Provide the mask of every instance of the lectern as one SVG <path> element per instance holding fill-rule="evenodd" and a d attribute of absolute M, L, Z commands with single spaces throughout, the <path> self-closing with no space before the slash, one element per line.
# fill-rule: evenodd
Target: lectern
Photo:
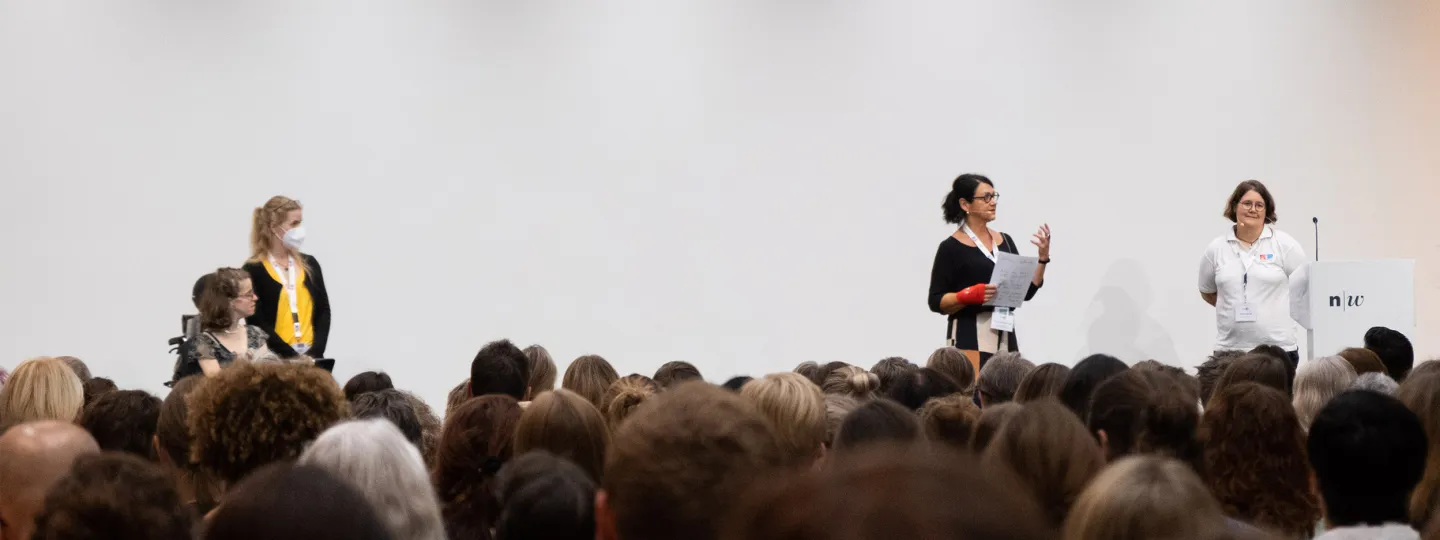
<path fill-rule="evenodd" d="M 1308 263 L 1291 276 L 1291 309 L 1293 318 L 1308 331 L 1308 358 L 1332 355 L 1344 348 L 1361 346 L 1366 330 L 1376 326 L 1383 326 L 1398 331 L 1414 341 L 1415 316 L 1414 271 L 1415 262 L 1411 260 L 1377 260 L 1373 261 L 1327 261 Z"/>

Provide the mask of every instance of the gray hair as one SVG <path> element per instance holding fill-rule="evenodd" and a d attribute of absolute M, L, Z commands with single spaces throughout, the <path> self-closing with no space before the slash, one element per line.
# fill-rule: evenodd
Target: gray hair
<path fill-rule="evenodd" d="M 393 538 L 407 540 L 446 540 L 446 535 L 437 497 L 431 485 L 420 453 L 391 422 L 381 418 L 341 422 L 322 433 L 302 455 L 298 463 L 318 466 L 347 481 L 362 493 L 383 521 Z"/>
<path fill-rule="evenodd" d="M 1399 386 L 1397 382 L 1386 374 L 1379 372 L 1370 372 L 1357 376 L 1351 385 L 1351 389 L 1359 389 L 1368 390 L 1394 397 L 1398 392 Z"/>
<path fill-rule="evenodd" d="M 1327 356 L 1299 364 L 1294 383 L 1294 396 L 1292 402 L 1302 427 L 1308 431 L 1309 426 L 1315 416 L 1331 398 L 1349 388 L 1358 376 L 1352 365 L 1341 356 Z"/>
<path fill-rule="evenodd" d="M 60 356 L 55 357 L 66 364 L 76 375 L 80 379 L 82 383 L 86 382 L 93 378 L 91 372 L 85 362 L 78 358 L 71 356 Z"/>
<path fill-rule="evenodd" d="M 1022 357 L 1019 353 L 1008 352 L 994 355 L 981 368 L 976 385 L 976 391 L 981 393 L 986 405 L 996 404 L 1011 401 L 1022 380 L 1035 366 L 1032 362 Z"/>

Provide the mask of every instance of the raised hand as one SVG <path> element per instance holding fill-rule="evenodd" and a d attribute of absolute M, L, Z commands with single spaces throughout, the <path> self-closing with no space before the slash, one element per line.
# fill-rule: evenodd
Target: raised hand
<path fill-rule="evenodd" d="M 1050 258 L 1051 234 L 1048 224 L 1041 226 L 1030 242 L 1037 247 L 1039 252 L 1038 257 L 1042 260 L 1046 260 Z"/>

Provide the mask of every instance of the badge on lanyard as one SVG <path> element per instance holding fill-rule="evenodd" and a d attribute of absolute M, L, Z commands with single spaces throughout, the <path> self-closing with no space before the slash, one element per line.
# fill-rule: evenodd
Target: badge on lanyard
<path fill-rule="evenodd" d="M 1010 308 L 1006 307 L 996 307 L 991 320 L 991 329 L 996 331 L 1007 332 L 1014 332 L 1015 318 L 1014 311 Z"/>
<path fill-rule="evenodd" d="M 1258 241 L 1257 239 L 1257 245 L 1253 246 L 1250 252 L 1242 257 L 1241 262 L 1245 270 L 1245 273 L 1242 278 L 1242 293 L 1240 302 L 1236 309 L 1234 319 L 1237 322 L 1252 323 L 1258 321 L 1258 316 L 1248 297 L 1248 275 L 1251 268 L 1257 261 Z M 1264 258 L 1264 256 L 1259 256 L 1258 258 Z"/>

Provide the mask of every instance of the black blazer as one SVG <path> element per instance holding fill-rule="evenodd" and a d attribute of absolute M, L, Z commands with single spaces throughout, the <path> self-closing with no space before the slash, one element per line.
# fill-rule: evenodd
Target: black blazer
<path fill-rule="evenodd" d="M 247 324 L 261 328 L 268 334 L 267 345 L 270 350 L 282 358 L 300 356 L 291 346 L 275 335 L 276 319 L 283 285 L 271 277 L 261 262 L 247 262 L 242 268 L 250 274 L 255 292 L 258 298 L 255 314 L 247 318 Z M 324 358 L 331 322 L 331 310 L 320 264 L 312 255 L 301 254 L 308 268 L 304 282 L 312 297 L 314 304 L 311 327 L 315 335 L 313 347 L 305 354 L 317 359 Z"/>

